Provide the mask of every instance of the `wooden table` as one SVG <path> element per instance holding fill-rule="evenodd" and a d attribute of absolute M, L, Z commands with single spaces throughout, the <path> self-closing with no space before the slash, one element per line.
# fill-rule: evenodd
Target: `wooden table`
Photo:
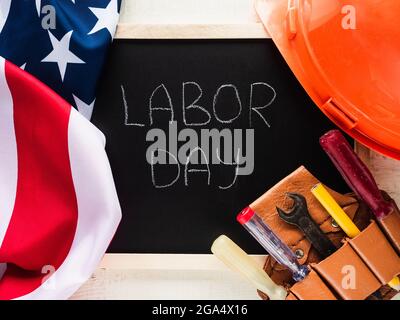
<path fill-rule="evenodd" d="M 71 299 L 174 299 L 178 300 L 193 299 L 259 299 L 254 288 L 238 275 L 226 269 L 224 265 L 211 255 L 163 255 L 153 254 L 149 255 L 137 254 L 125 255 L 107 254 L 104 258 L 98 269 L 87 283 L 74 295 Z M 211 28 L 221 33 L 226 32 L 225 26 L 230 25 L 229 30 L 246 30 L 255 36 L 259 36 L 263 31 L 257 23 L 250 0 L 124 0 L 121 19 L 121 26 L 117 32 L 117 37 L 127 32 L 126 26 L 134 26 L 133 30 L 139 36 L 150 29 L 159 36 L 161 31 L 169 28 L 169 33 L 179 30 L 177 26 L 183 24 L 192 28 L 197 34 Z M 360 145 L 356 145 L 357 152 L 367 164 L 375 176 L 381 189 L 388 191 L 392 197 L 400 203 L 400 162 L 386 158 Z M 260 256 L 254 256 L 261 265 L 266 257 Z"/>

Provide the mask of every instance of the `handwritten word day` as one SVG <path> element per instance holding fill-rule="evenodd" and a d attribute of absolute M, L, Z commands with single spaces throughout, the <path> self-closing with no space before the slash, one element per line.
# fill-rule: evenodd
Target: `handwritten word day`
<path fill-rule="evenodd" d="M 228 189 L 236 183 L 238 176 L 251 175 L 254 169 L 254 139 L 255 133 L 254 122 L 261 123 L 263 127 L 269 129 L 271 125 L 266 115 L 268 107 L 272 105 L 276 98 L 276 90 L 266 82 L 254 82 L 249 85 L 249 104 L 245 105 L 236 86 L 232 84 L 223 84 L 217 88 L 212 100 L 212 105 L 205 107 L 203 90 L 197 82 L 183 82 L 181 89 L 181 102 L 180 106 L 182 116 L 178 120 L 176 107 L 166 84 L 160 84 L 149 94 L 146 118 L 138 122 L 139 114 L 134 113 L 139 106 L 129 103 L 126 86 L 121 85 L 121 92 L 124 109 L 124 125 L 139 129 L 146 130 L 146 142 L 149 143 L 145 157 L 150 169 L 149 171 L 154 188 L 167 188 L 172 186 L 182 178 L 183 183 L 189 187 L 192 175 L 204 175 L 207 186 L 216 186 L 220 189 Z M 232 167 L 232 179 L 229 184 L 221 185 L 212 179 L 212 165 Z M 246 116 L 248 128 L 234 128 L 235 122 L 239 121 L 242 116 Z M 167 121 L 161 124 L 154 119 L 159 112 L 167 115 Z M 161 181 L 160 177 L 164 174 L 167 166 L 171 172 L 169 181 Z M 224 103 L 223 97 L 229 97 L 229 105 L 220 106 Z M 210 127 L 213 121 L 217 123 L 222 129 Z M 260 105 L 260 97 L 264 98 Z M 191 95 L 186 94 L 190 89 Z M 193 99 L 193 92 L 197 93 Z M 177 127 L 184 127 L 180 131 Z"/>

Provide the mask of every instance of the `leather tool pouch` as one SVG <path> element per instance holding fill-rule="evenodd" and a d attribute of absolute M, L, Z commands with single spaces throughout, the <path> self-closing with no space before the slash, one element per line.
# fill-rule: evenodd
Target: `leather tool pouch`
<path fill-rule="evenodd" d="M 390 299 L 398 292 L 385 285 L 394 277 L 400 274 L 400 214 L 397 208 L 391 214 L 381 221 L 376 222 L 373 216 L 366 206 L 351 194 L 343 195 L 327 188 L 330 193 L 362 232 L 356 238 L 348 239 L 311 192 L 311 187 L 320 182 L 302 166 L 256 200 L 250 206 L 295 253 L 300 264 L 310 265 L 311 273 L 301 282 L 295 283 L 289 270 L 279 264 L 270 256 L 266 260 L 264 268 L 275 282 L 287 288 L 289 293 L 287 300 L 378 299 Z M 277 215 L 276 206 L 289 212 L 293 205 L 292 200 L 284 194 L 288 192 L 294 192 L 302 194 L 306 198 L 309 214 L 338 249 L 331 255 L 322 261 L 302 232 L 296 227 L 286 223 Z M 258 292 L 262 298 L 269 299 L 264 293 Z"/>

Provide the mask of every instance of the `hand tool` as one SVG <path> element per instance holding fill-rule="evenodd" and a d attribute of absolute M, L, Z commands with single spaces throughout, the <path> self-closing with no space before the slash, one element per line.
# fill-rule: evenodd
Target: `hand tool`
<path fill-rule="evenodd" d="M 338 204 L 335 200 L 321 183 L 319 183 L 313 187 L 311 191 L 313 194 L 346 234 L 348 237 L 353 238 L 357 236 L 361 232 L 359 229 Z M 400 281 L 399 277 L 395 277 L 387 284 L 397 291 L 400 287 Z"/>
<path fill-rule="evenodd" d="M 309 270 L 306 266 L 300 265 L 295 255 L 288 246 L 279 239 L 276 235 L 263 221 L 250 207 L 247 207 L 238 214 L 237 221 L 242 224 L 247 231 L 259 242 L 276 261 L 285 266 L 292 271 L 293 279 L 296 281 L 300 281 L 304 279 L 309 272 Z"/>
<path fill-rule="evenodd" d="M 337 250 L 335 246 L 315 222 L 310 215 L 309 211 L 308 211 L 306 199 L 301 194 L 295 193 L 287 193 L 287 195 L 294 201 L 294 205 L 291 211 L 287 213 L 280 208 L 276 208 L 279 215 L 281 219 L 290 224 L 298 227 L 304 234 L 321 257 L 321 258 L 325 259 Z"/>
<path fill-rule="evenodd" d="M 351 189 L 365 202 L 379 220 L 383 218 L 393 211 L 394 207 L 393 203 L 385 200 L 374 179 L 371 173 L 366 166 L 354 151 L 350 145 L 339 130 L 331 130 L 320 138 L 320 144 L 325 152 L 326 152 Z"/>
<path fill-rule="evenodd" d="M 252 258 L 235 243 L 231 239 L 224 235 L 220 235 L 214 242 L 211 248 L 212 253 L 231 269 L 240 273 L 253 283 L 256 288 L 266 294 L 272 300 L 285 300 L 287 293 L 283 287 L 276 284 L 273 281 L 263 269 L 260 265 L 257 264 L 253 258 Z"/>
<path fill-rule="evenodd" d="M 315 185 L 311 190 L 312 193 L 326 210 L 346 234 L 348 237 L 353 238 L 360 233 L 359 229 L 348 216 L 326 189 L 320 182 L 319 184 Z"/>

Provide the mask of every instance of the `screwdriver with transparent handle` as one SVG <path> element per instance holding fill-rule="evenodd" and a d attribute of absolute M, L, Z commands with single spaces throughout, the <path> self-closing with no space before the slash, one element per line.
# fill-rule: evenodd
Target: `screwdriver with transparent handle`
<path fill-rule="evenodd" d="M 276 261 L 291 270 L 294 280 L 299 281 L 303 280 L 309 272 L 309 270 L 306 266 L 300 265 L 295 255 L 289 247 L 279 239 L 276 235 L 263 221 L 250 207 L 247 207 L 238 214 L 237 219 L 244 227 L 264 248 Z"/>

